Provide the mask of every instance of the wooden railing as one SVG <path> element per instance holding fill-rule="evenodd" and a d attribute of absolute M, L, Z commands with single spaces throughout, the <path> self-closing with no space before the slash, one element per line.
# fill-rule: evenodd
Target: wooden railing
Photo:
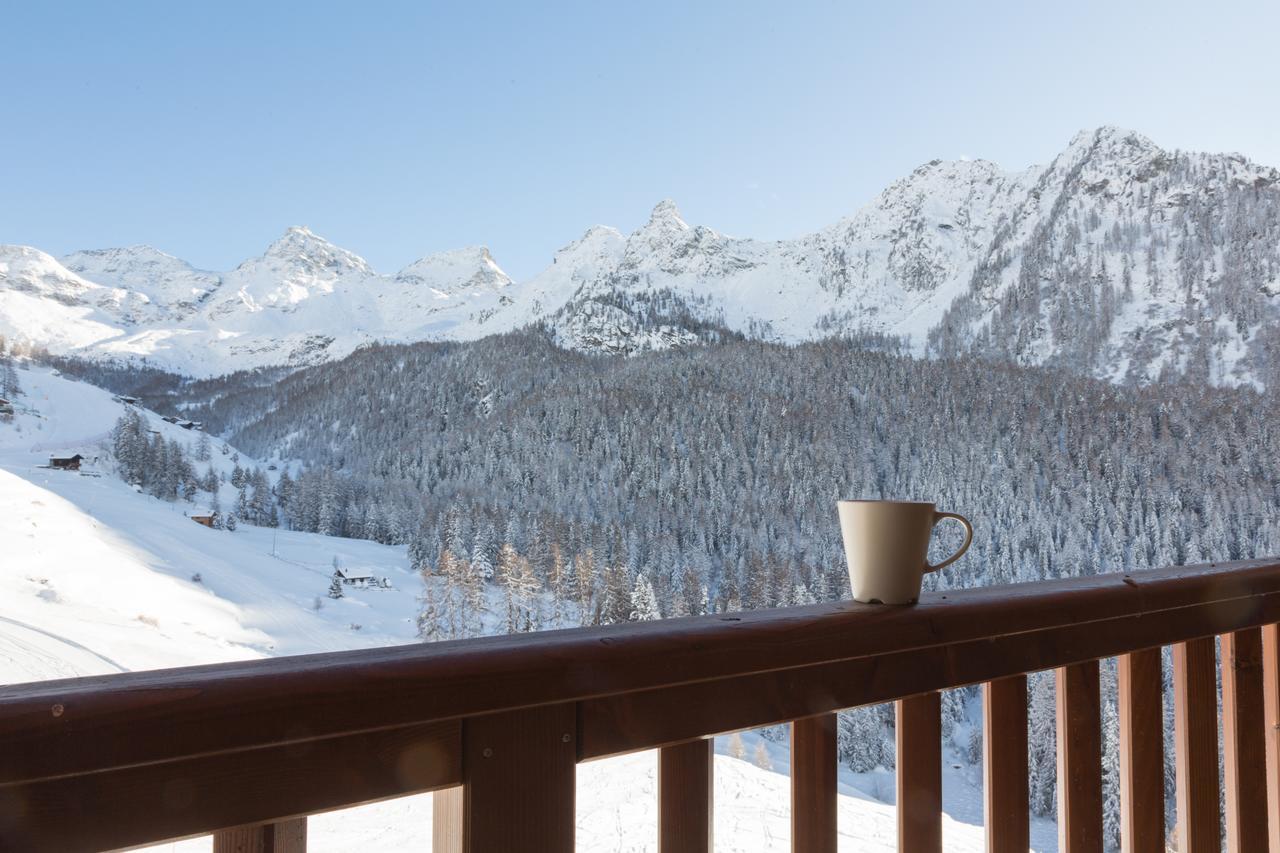
<path fill-rule="evenodd" d="M 941 850 L 939 689 L 984 684 L 984 764 L 988 851 L 1028 850 L 1027 672 L 1056 670 L 1060 847 L 1066 853 L 1102 849 L 1099 659 L 1118 656 L 1121 808 L 1126 851 L 1165 850 L 1160 646 L 1173 645 L 1178 850 L 1218 850 L 1221 836 L 1215 642 L 1221 642 L 1226 834 L 1231 850 L 1280 852 L 1280 694 L 1277 683 L 1280 562 L 1257 561 L 928 594 L 914 608 L 835 604 L 36 683 L 0 688 L 0 850 L 103 850 L 213 832 L 216 851 L 303 851 L 306 815 L 415 792 L 436 791 L 434 841 L 436 851 L 564 851 L 573 849 L 576 763 L 637 750 L 659 747 L 659 838 L 663 853 L 711 849 L 712 734 L 792 721 L 792 820 L 795 851 L 836 850 L 836 710 L 896 699 L 900 850 Z"/>

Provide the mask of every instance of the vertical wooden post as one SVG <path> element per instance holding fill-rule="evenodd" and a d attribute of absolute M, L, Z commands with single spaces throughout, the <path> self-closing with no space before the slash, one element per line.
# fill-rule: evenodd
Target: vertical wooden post
<path fill-rule="evenodd" d="M 1118 693 L 1120 796 L 1122 849 L 1127 853 L 1161 853 L 1165 850 L 1164 765 L 1161 651 L 1157 648 L 1134 652 L 1118 657 Z"/>
<path fill-rule="evenodd" d="M 1266 763 L 1268 802 L 1268 811 L 1271 816 L 1269 828 L 1269 843 L 1270 853 L 1280 853 L 1280 625 L 1272 624 L 1262 628 L 1264 704 L 1264 720 L 1266 736 Z"/>
<path fill-rule="evenodd" d="M 931 692 L 896 701 L 896 777 L 899 850 L 925 853 L 942 853 L 941 821 L 941 741 L 940 692 Z"/>
<path fill-rule="evenodd" d="M 704 739 L 662 748 L 659 752 L 658 779 L 659 823 L 658 846 L 660 853 L 710 853 L 713 849 L 713 788 L 714 740 Z"/>
<path fill-rule="evenodd" d="M 1213 638 L 1202 638 L 1177 644 L 1173 648 L 1177 798 L 1177 829 L 1179 849 L 1182 853 L 1203 853 L 1220 850 L 1219 794 L 1215 649 Z"/>
<path fill-rule="evenodd" d="M 1029 847 L 1029 811 L 1027 713 L 1027 679 L 1024 674 L 983 683 L 983 758 L 986 853 L 1025 853 Z"/>
<path fill-rule="evenodd" d="M 569 703 L 501 713 L 466 719 L 463 729 L 463 789 L 462 840 L 464 853 L 507 853 L 514 850 L 541 851 L 571 851 L 574 845 L 575 827 L 576 708 Z"/>
<path fill-rule="evenodd" d="M 1100 699 L 1099 668 L 1097 660 L 1058 668 L 1055 672 L 1057 744 L 1059 850 L 1063 853 L 1102 853 L 1102 816 Z"/>
<path fill-rule="evenodd" d="M 1260 629 L 1254 628 L 1222 635 L 1220 639 L 1220 656 L 1222 671 L 1223 742 L 1227 849 L 1233 853 L 1266 850 L 1268 831 L 1263 689 L 1262 642 Z"/>
<path fill-rule="evenodd" d="M 433 793 L 432 853 L 463 853 L 463 815 L 464 793 L 462 785 L 439 790 Z"/>
<path fill-rule="evenodd" d="M 796 853 L 837 853 L 837 714 L 829 713 L 794 721 L 791 725 L 791 810 L 792 850 Z"/>
<path fill-rule="evenodd" d="M 304 817 L 265 824 L 247 825 L 220 830 L 213 835 L 213 853 L 306 853 L 307 819 Z"/>

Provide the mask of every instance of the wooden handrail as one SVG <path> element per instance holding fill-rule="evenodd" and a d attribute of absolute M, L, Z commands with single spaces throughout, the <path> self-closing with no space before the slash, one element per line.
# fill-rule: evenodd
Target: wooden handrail
<path fill-rule="evenodd" d="M 496 738 L 492 719 L 568 720 L 537 728 L 584 760 L 926 693 L 1280 622 L 1280 561 L 1259 560 L 926 594 L 915 607 L 881 607 L 850 602 L 443 643 L 284 658 L 0 687 L 0 821 L 7 801 L 22 801 L 28 831 L 61 833 L 62 849 L 82 849 L 82 839 L 64 825 L 72 801 L 79 817 L 112 816 L 93 825 L 103 845 L 121 845 L 209 831 L 222 826 L 280 819 L 401 794 L 466 783 L 484 791 L 500 766 L 468 763 L 478 737 Z M 199 807 L 158 816 L 136 806 L 166 792 L 174 779 L 211 779 L 234 789 Z M 356 754 L 368 765 L 356 775 L 336 766 Z M 564 832 L 564 813 L 553 831 Z"/>

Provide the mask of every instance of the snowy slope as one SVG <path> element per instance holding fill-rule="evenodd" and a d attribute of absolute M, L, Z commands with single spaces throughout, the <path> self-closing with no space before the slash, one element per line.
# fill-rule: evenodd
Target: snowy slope
<path fill-rule="evenodd" d="M 101 390 L 36 368 L 21 374 L 26 394 L 17 401 L 25 409 L 11 425 L 0 425 L 0 533 L 5 544 L 0 617 L 41 628 L 97 651 L 129 669 L 413 642 L 420 580 L 408 569 L 404 550 L 369 542 L 242 526 L 234 532 L 206 529 L 186 517 L 198 507 L 139 494 L 110 473 L 101 443 L 126 407 Z M 337 602 L 326 597 L 335 556 L 345 568 L 365 568 L 392 581 L 393 589 L 353 591 Z M 82 453 L 88 460 L 80 474 L 46 468 L 50 454 Z M 193 448 L 199 435 L 149 415 L 150 427 Z M 229 472 L 235 455 L 213 452 L 212 466 Z M 16 679 L 7 667 L 19 665 L 0 656 L 0 678 Z M 231 506 L 234 493 L 226 486 L 221 501 Z M 113 626 L 106 639 L 97 639 L 104 624 Z M 139 659 L 121 652 L 141 645 Z M 147 643 L 165 637 L 152 654 Z M 156 653 L 174 656 L 153 661 Z"/>
<path fill-rule="evenodd" d="M 931 161 L 894 183 L 852 216 L 811 235 L 778 241 L 734 237 L 685 221 L 671 200 L 659 202 L 647 223 L 629 235 L 598 225 L 555 254 L 551 265 L 531 279 L 514 284 L 482 246 L 422 258 L 394 275 L 378 274 L 362 258 L 302 228 L 291 228 L 262 254 L 225 273 L 206 273 L 148 247 L 77 252 L 59 261 L 28 247 L 0 246 L 0 334 L 62 353 L 148 359 L 160 366 L 197 376 L 273 364 L 305 364 L 339 358 L 369 341 L 470 340 L 540 322 L 548 323 L 558 343 L 577 349 L 625 353 L 715 339 L 717 329 L 786 342 L 864 331 L 904 337 L 920 353 L 982 352 L 1030 363 L 1052 363 L 1113 380 L 1153 380 L 1165 368 L 1218 384 L 1265 383 L 1273 378 L 1280 335 L 1280 173 L 1236 155 L 1171 152 L 1130 131 L 1107 127 L 1080 133 L 1051 163 L 1010 173 L 987 161 Z"/>
<path fill-rule="evenodd" d="M 139 494 L 109 473 L 100 442 L 126 408 L 106 392 L 39 367 L 20 372 L 24 393 L 16 420 L 0 429 L 0 684 L 72 676 L 412 642 L 421 581 L 408 570 L 404 547 L 241 525 L 235 532 L 209 530 L 184 515 L 190 507 Z M 652 752 L 585 764 L 579 768 L 578 837 L 581 851 L 655 850 L 655 762 Z M 784 745 L 767 744 L 773 771 L 730 757 L 722 741 L 716 767 L 716 833 L 718 850 L 789 850 L 787 755 Z M 430 835 L 430 796 L 407 798 L 312 818 L 310 844 L 314 850 L 417 850 Z M 893 778 L 885 772 L 857 775 L 842 771 L 840 805 L 842 841 L 856 850 L 894 850 Z M 948 850 L 982 850 L 981 800 L 970 768 L 947 768 L 945 778 Z M 335 556 L 343 566 L 366 569 L 393 582 L 392 589 L 348 590 L 340 601 L 325 597 Z M 88 457 L 82 474 L 45 468 L 49 455 L 73 452 Z M 199 436 L 147 413 L 150 426 L 169 438 L 194 445 Z M 1037 849 L 1053 849 L 1053 825 L 1036 823 Z M 234 447 L 223 456 L 216 441 L 212 465 L 225 472 L 233 463 Z M 189 851 L 210 849 L 207 838 L 162 847 Z M 753 755 L 757 736 L 746 734 L 743 738 Z"/>

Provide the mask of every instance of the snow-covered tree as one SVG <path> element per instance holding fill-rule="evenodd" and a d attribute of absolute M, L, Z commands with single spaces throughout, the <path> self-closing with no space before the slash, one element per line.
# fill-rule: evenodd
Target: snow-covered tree
<path fill-rule="evenodd" d="M 657 603 L 652 584 L 646 574 L 642 574 L 636 577 L 631 593 L 631 607 L 630 620 L 635 621 L 650 621 L 662 618 Z"/>

